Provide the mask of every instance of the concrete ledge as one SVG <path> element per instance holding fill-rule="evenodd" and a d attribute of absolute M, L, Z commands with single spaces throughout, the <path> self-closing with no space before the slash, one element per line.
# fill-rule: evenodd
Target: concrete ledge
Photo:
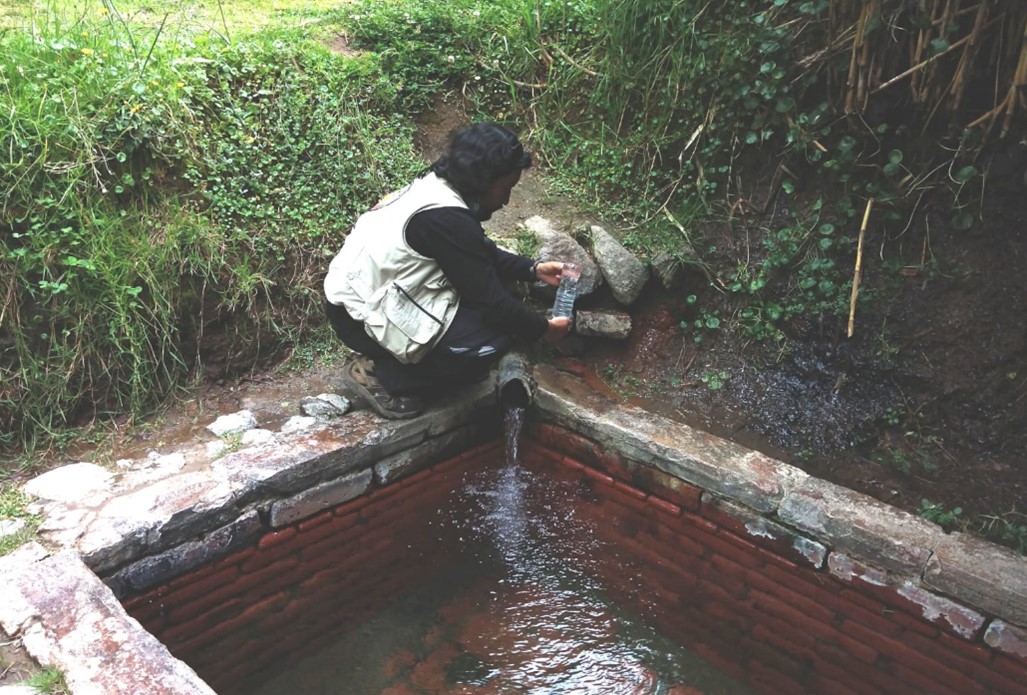
<path fill-rule="evenodd" d="M 606 403 L 577 378 L 542 364 L 535 371 L 541 385 L 534 404 L 548 419 L 591 438 L 606 448 L 635 461 L 653 466 L 671 475 L 761 512 L 774 512 L 789 490 L 801 484 L 809 476 L 800 470 L 713 435 L 668 421 L 643 410 L 621 404 Z"/>
<path fill-rule="evenodd" d="M 961 533 L 955 533 L 946 537 L 937 545 L 924 573 L 924 580 L 927 585 L 954 598 L 966 601 L 992 614 L 1027 627 L 1027 559 L 1007 549 Z"/>
<path fill-rule="evenodd" d="M 146 556 L 124 567 L 114 574 L 106 578 L 105 582 L 119 597 L 130 591 L 141 591 L 164 582 L 185 572 L 190 571 L 256 540 L 263 529 L 258 513 L 251 510 L 244 513 L 236 520 L 200 539 L 188 542 L 158 554 Z"/>
<path fill-rule="evenodd" d="M 171 655 L 165 646 L 128 616 L 109 588 L 71 551 L 40 557 L 41 546 L 31 544 L 0 560 L 0 623 L 8 633 L 20 635 L 28 652 L 41 662 L 61 669 L 71 691 L 76 695 L 214 695 L 214 691 L 201 680 L 191 668 Z"/>
<path fill-rule="evenodd" d="M 788 493 L 777 511 L 780 519 L 798 529 L 811 534 L 835 549 L 869 559 L 876 565 L 906 575 L 919 577 L 931 554 L 931 548 L 943 537 L 940 528 L 936 525 L 867 496 L 812 477 Z"/>
<path fill-rule="evenodd" d="M 181 471 L 181 466 L 169 466 L 167 470 L 131 469 L 105 477 L 90 496 L 47 494 L 32 505 L 44 517 L 40 536 L 62 550 L 52 555 L 39 544 L 30 544 L 0 559 L 0 622 L 9 633 L 21 638 L 30 654 L 43 665 L 60 667 L 75 695 L 214 693 L 197 675 L 127 615 L 116 597 L 166 582 L 254 541 L 258 536 L 382 484 L 496 437 L 501 426 L 492 382 L 451 394 L 440 406 L 410 421 L 388 422 L 363 411 L 319 424 L 311 429 L 280 434 L 269 441 L 211 460 L 197 470 Z M 72 488 L 85 463 L 71 468 Z M 60 469 L 45 475 L 59 477 Z"/>

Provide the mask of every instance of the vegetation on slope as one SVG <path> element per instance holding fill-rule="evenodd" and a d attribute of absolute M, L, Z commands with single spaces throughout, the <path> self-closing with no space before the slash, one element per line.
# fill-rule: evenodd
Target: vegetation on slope
<path fill-rule="evenodd" d="M 0 220 L 0 447 L 15 453 L 94 418 L 144 412 L 197 374 L 238 374 L 308 335 L 319 317 L 318 276 L 359 210 L 419 168 L 412 141 L 412 119 L 442 91 L 461 90 L 486 117 L 508 121 L 527 133 L 555 176 L 585 204 L 621 218 L 632 230 L 627 241 L 646 254 L 668 253 L 701 269 L 730 302 L 730 312 L 708 309 L 694 336 L 717 325 L 758 340 L 787 341 L 788 320 L 802 315 L 845 317 L 851 306 L 852 265 L 861 220 L 871 205 L 882 224 L 877 245 L 902 234 L 926 207 L 944 207 L 956 230 L 973 224 L 986 180 L 981 157 L 991 145 L 1015 142 L 1023 132 L 1027 7 L 1020 3 L 961 0 L 887 3 L 846 0 L 752 0 L 729 3 L 670 0 L 436 0 L 299 5 L 243 30 L 233 26 L 223 3 L 181 3 L 162 15 L 107 0 L 101 3 L 54 3 L 6 18 L 0 76 L 3 199 Z M 761 233 L 742 246 L 724 247 L 697 222 L 758 215 Z M 892 258 L 894 273 L 931 264 L 929 254 Z M 350 46 L 345 55 L 328 50 L 329 40 L 344 34 Z M 262 2 L 232 3 L 230 12 L 264 11 Z"/>

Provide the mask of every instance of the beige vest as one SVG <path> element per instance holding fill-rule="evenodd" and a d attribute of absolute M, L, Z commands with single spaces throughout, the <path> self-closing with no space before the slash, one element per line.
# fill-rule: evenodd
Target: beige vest
<path fill-rule="evenodd" d="M 328 302 L 344 307 L 355 320 L 362 321 L 368 334 L 403 363 L 418 363 L 449 329 L 457 310 L 460 299 L 435 260 L 419 254 L 406 243 L 405 232 L 411 216 L 421 211 L 441 207 L 467 207 L 463 200 L 444 180 L 431 173 L 407 187 L 386 197 L 370 211 L 360 216 L 339 253 L 330 264 L 324 287 Z"/>

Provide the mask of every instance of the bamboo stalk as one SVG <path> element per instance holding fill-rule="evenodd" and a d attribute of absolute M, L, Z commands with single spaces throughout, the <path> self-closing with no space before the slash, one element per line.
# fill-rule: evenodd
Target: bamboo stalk
<path fill-rule="evenodd" d="M 1008 133 L 1012 124 L 1014 113 L 1023 93 L 1023 89 L 1027 86 L 1027 21 L 1025 21 L 1024 31 L 1019 60 L 1007 98 L 1007 111 L 1000 134 L 1000 138 L 1004 138 Z"/>
<path fill-rule="evenodd" d="M 875 199 L 872 197 L 868 199 L 858 238 L 857 253 L 850 299 L 850 306 L 847 333 L 847 337 L 851 338 L 854 333 L 854 319 L 856 304 L 861 276 L 863 251 L 865 234 L 871 210 Z"/>
<path fill-rule="evenodd" d="M 864 33 L 869 9 L 869 5 L 863 5 L 856 27 L 856 32 L 854 37 L 849 69 L 846 85 L 847 91 L 845 105 L 845 113 L 853 113 L 855 110 L 857 73 L 858 57 L 862 48 L 864 37 Z"/>
<path fill-rule="evenodd" d="M 967 76 L 972 68 L 977 49 L 978 41 L 982 32 L 987 13 L 987 2 L 981 1 L 978 6 L 973 28 L 970 35 L 970 39 L 964 52 L 952 83 L 951 92 L 953 96 L 950 109 L 954 113 L 958 111 L 963 100 L 967 81 Z"/>
<path fill-rule="evenodd" d="M 967 35 L 953 43 L 945 50 L 930 57 L 908 69 L 875 88 L 871 93 L 875 94 L 912 75 L 918 72 L 930 64 L 966 43 L 970 40 L 971 35 Z M 987 26 L 993 24 L 998 18 L 989 22 Z"/>

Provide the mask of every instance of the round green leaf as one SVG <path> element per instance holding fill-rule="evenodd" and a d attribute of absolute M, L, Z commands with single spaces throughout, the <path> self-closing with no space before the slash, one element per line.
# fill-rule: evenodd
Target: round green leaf
<path fill-rule="evenodd" d="M 973 214 L 967 211 L 964 211 L 953 217 L 952 222 L 953 227 L 958 230 L 968 230 L 973 224 Z"/>
<path fill-rule="evenodd" d="M 976 175 L 977 171 L 975 167 L 971 165 L 963 167 L 954 174 L 954 180 L 958 183 L 964 183 L 968 181 Z"/>

